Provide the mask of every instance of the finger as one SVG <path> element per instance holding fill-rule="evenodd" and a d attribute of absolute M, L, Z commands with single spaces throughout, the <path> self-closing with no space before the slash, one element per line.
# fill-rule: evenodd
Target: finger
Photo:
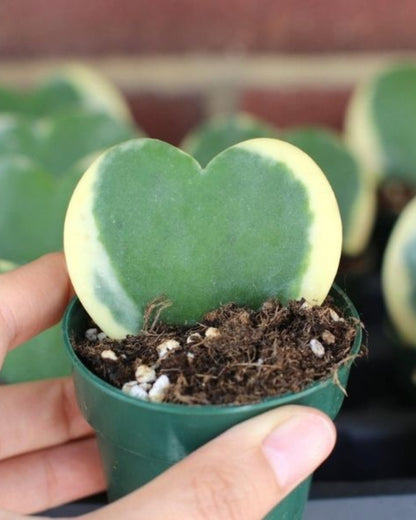
<path fill-rule="evenodd" d="M 0 387 L 0 417 L 7 417 L 7 420 L 0 420 L 0 460 L 25 453 L 64 443 L 77 438 L 92 434 L 92 430 L 79 411 L 76 401 L 73 381 L 69 378 L 58 379 Z"/>
<path fill-rule="evenodd" d="M 4 511 L 0 510 L 0 520 L 27 520 L 27 518 L 23 516 L 13 513 L 6 511 Z M 37 519 L 42 518 L 40 517 L 36 517 Z"/>
<path fill-rule="evenodd" d="M 14 270 L 0 275 L 0 363 L 7 350 L 12 348 L 58 322 L 61 318 L 65 308 L 73 294 L 66 268 L 63 253 L 51 253 L 35 261 Z"/>
<path fill-rule="evenodd" d="M 0 463 L 1 484 L 0 489 L 0 508 L 13 512 L 25 514 L 45 510 L 102 491 L 105 487 L 104 479 L 95 439 L 84 439 L 61 446 L 9 459 Z"/>
<path fill-rule="evenodd" d="M 331 453 L 335 440 L 335 429 L 331 421 L 323 414 L 310 408 L 291 406 L 274 410 L 238 425 L 201 448 L 141 489 L 105 508 L 90 515 L 94 520 L 105 519 L 135 519 L 139 513 L 141 518 L 180 520 L 190 518 L 196 520 L 209 518 L 222 519 L 235 518 L 246 520 L 263 518 L 274 505 L 279 502 L 314 470 Z"/>

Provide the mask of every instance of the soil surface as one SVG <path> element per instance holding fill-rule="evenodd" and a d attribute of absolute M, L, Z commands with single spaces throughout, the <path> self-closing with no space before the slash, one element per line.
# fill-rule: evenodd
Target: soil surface
<path fill-rule="evenodd" d="M 255 311 L 232 304 L 228 304 L 206 315 L 200 323 L 187 328 L 167 325 L 159 321 L 159 315 L 165 306 L 164 302 L 156 301 L 147 310 L 144 329 L 140 335 L 118 340 L 108 339 L 91 325 L 86 338 L 77 342 L 74 347 L 77 354 L 90 370 L 111 384 L 129 394 L 146 400 L 198 405 L 211 404 L 233 404 L 254 403 L 266 398 L 300 390 L 313 382 L 336 376 L 338 368 L 351 359 L 350 350 L 355 337 L 357 325 L 356 320 L 345 320 L 329 299 L 324 305 L 311 307 L 305 301 L 293 302 L 285 307 L 272 299 L 265 302 L 259 311 Z"/>

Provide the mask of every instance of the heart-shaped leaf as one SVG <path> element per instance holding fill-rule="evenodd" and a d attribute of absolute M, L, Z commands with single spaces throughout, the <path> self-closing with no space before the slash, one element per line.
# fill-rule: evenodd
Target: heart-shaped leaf
<path fill-rule="evenodd" d="M 335 194 L 339 206 L 343 227 L 343 252 L 348 255 L 356 255 L 362 252 L 368 242 L 374 224 L 376 209 L 376 190 L 375 185 L 363 171 L 358 162 L 349 150 L 335 133 L 327 129 L 315 127 L 303 127 L 289 130 L 283 133 L 281 138 L 297 146 L 309 155 L 320 167 L 325 174 Z"/>
<path fill-rule="evenodd" d="M 180 147 L 195 158 L 202 166 L 206 166 L 214 157 L 227 148 L 233 145 L 250 139 L 262 137 L 277 137 L 277 130 L 267 123 L 248 114 L 242 113 L 236 113 L 228 116 L 217 116 L 203 123 L 189 133 L 184 139 Z"/>
<path fill-rule="evenodd" d="M 416 64 L 396 64 L 383 70 L 368 81 L 357 88 L 348 107 L 346 118 L 346 140 L 362 162 L 366 170 L 374 175 L 380 180 L 391 177 L 399 178 L 408 182 L 412 185 L 416 184 Z"/>
<path fill-rule="evenodd" d="M 382 284 L 385 302 L 392 321 L 398 333 L 405 343 L 416 347 L 416 228 L 416 198 L 414 198 L 402 212 L 396 222 L 388 241 L 384 255 L 382 270 Z"/>
<path fill-rule="evenodd" d="M 131 116 L 125 100 L 115 87 L 104 77 L 94 70 L 84 65 L 75 64 L 63 67 L 53 71 L 51 75 L 45 78 L 39 85 L 28 91 L 19 91 L 10 88 L 0 87 L 0 113 L 20 114 L 33 117 L 41 117 L 63 111 L 82 109 L 86 109 L 105 113 L 120 121 L 131 122 Z"/>
<path fill-rule="evenodd" d="M 165 143 L 151 139 L 139 139 L 116 146 L 106 152 L 88 169 L 75 190 L 66 216 L 64 246 L 69 272 L 76 291 L 86 309 L 109 336 L 120 337 L 140 330 L 146 305 L 155 298 L 164 295 L 173 302 L 163 316 L 166 321 L 183 323 L 197 321 L 206 312 L 223 303 L 233 301 L 256 307 L 271 295 L 285 301 L 304 297 L 312 303 L 321 303 L 329 291 L 337 269 L 341 247 L 341 224 L 338 207 L 332 190 L 322 171 L 305 153 L 285 142 L 266 138 L 247 141 L 227 149 L 212 160 L 204 171 L 191 156 Z"/>

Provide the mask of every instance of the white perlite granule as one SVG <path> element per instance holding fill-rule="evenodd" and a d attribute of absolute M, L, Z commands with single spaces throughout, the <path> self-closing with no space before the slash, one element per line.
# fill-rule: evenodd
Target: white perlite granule
<path fill-rule="evenodd" d="M 142 386 L 137 383 L 137 381 L 132 381 L 125 383 L 122 388 L 122 392 L 130 396 L 147 401 L 149 398 L 148 394 L 145 389 L 141 387 Z"/>
<path fill-rule="evenodd" d="M 97 334 L 97 337 L 98 341 L 102 341 L 107 338 L 107 335 L 103 332 L 101 332 Z"/>
<path fill-rule="evenodd" d="M 101 353 L 101 357 L 102 359 L 106 359 L 114 361 L 117 361 L 118 359 L 118 358 L 114 351 L 110 349 L 106 349 L 108 350 L 103 350 Z"/>
<path fill-rule="evenodd" d="M 96 341 L 97 339 L 98 329 L 96 328 L 90 328 L 85 331 L 85 338 L 90 341 Z"/>
<path fill-rule="evenodd" d="M 167 375 L 160 375 L 153 385 L 148 394 L 150 401 L 155 402 L 162 402 L 170 386 L 170 381 Z"/>
<path fill-rule="evenodd" d="M 313 353 L 316 357 L 321 358 L 325 355 L 325 349 L 321 342 L 315 338 L 310 341 L 309 345 Z"/>
<path fill-rule="evenodd" d="M 147 365 L 141 365 L 136 368 L 135 375 L 135 377 L 138 383 L 151 383 L 155 381 L 156 379 L 156 374 L 155 370 Z"/>
<path fill-rule="evenodd" d="M 186 340 L 186 344 L 194 343 L 198 343 L 203 340 L 201 334 L 197 333 L 193 333 L 189 335 Z"/>
<path fill-rule="evenodd" d="M 178 341 L 171 339 L 163 342 L 159 345 L 157 347 L 157 351 L 160 359 L 166 357 L 169 353 L 174 351 L 180 348 L 181 346 Z"/>
<path fill-rule="evenodd" d="M 206 338 L 211 339 L 219 337 L 221 334 L 220 330 L 218 328 L 212 327 L 208 327 L 205 332 L 205 336 Z"/>

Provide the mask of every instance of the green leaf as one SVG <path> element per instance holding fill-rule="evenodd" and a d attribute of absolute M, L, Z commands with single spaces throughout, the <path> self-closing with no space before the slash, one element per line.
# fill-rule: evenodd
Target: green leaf
<path fill-rule="evenodd" d="M 57 175 L 61 175 L 76 162 L 87 155 L 98 150 L 103 150 L 115 144 L 129 139 L 137 135 L 136 131 L 126 123 L 118 121 L 106 114 L 81 110 L 77 110 L 70 112 L 63 112 L 46 118 L 34 120 L 21 116 L 6 116 L 0 117 L 0 155 L 18 155 L 27 157 L 39 164 L 43 168 Z"/>
<path fill-rule="evenodd" d="M 384 298 L 391 320 L 401 338 L 406 343 L 416 348 L 416 198 L 413 198 L 402 212 L 397 220 L 389 238 L 384 255 L 382 269 L 382 283 Z"/>
<path fill-rule="evenodd" d="M 273 139 L 254 139 L 229 148 L 213 159 L 204 171 L 192 157 L 170 145 L 153 139 L 139 139 L 113 147 L 89 168 L 76 188 L 67 213 L 65 228 L 65 252 L 70 275 L 76 291 L 87 310 L 108 335 L 118 337 L 140 330 L 145 306 L 156 297 L 165 296 L 174 303 L 164 314 L 164 320 L 181 323 L 197 321 L 207 311 L 229 301 L 256 306 L 269 296 L 275 296 L 284 301 L 304 297 L 312 303 L 321 303 L 329 290 L 337 269 L 341 246 L 341 222 L 335 197 L 322 171 L 307 155 L 292 145 Z"/>
<path fill-rule="evenodd" d="M 23 157 L 0 157 L 0 257 L 18 263 L 25 263 L 49 252 L 62 249 L 62 240 L 63 222 L 67 205 L 73 190 L 83 171 L 76 168 L 70 171 L 61 179 L 47 172 L 31 161 Z"/>
<path fill-rule="evenodd" d="M 336 133 L 324 128 L 314 127 L 304 127 L 289 130 L 283 133 L 281 138 L 300 148 L 314 159 L 325 174 L 335 194 L 339 206 L 343 227 L 343 252 L 348 255 L 356 255 L 362 252 L 368 243 L 374 222 L 376 210 L 376 190 L 375 186 L 364 173 L 358 162 Z"/>
<path fill-rule="evenodd" d="M 366 170 L 376 175 L 379 181 L 388 178 L 397 178 L 416 186 L 416 63 L 404 63 L 391 65 L 382 70 L 368 81 L 360 85 L 356 90 L 349 105 L 346 118 L 346 140 L 362 162 Z"/>
<path fill-rule="evenodd" d="M 38 118 L 55 114 L 63 111 L 83 109 L 96 112 L 104 112 L 116 120 L 131 124 L 132 118 L 126 102 L 116 87 L 102 75 L 93 69 L 81 64 L 73 64 L 56 69 L 33 88 L 25 91 L 0 86 L 0 113 L 17 114 Z"/>
<path fill-rule="evenodd" d="M 70 196 L 79 178 L 99 151 L 134 136 L 135 132 L 123 122 L 116 121 L 106 114 L 81 111 L 75 111 L 71 113 L 62 113 L 39 120 L 33 120 L 20 116 L 5 116 L 0 119 L 0 256 L 16 262 L 27 262 L 47 252 L 62 249 L 63 220 Z"/>

